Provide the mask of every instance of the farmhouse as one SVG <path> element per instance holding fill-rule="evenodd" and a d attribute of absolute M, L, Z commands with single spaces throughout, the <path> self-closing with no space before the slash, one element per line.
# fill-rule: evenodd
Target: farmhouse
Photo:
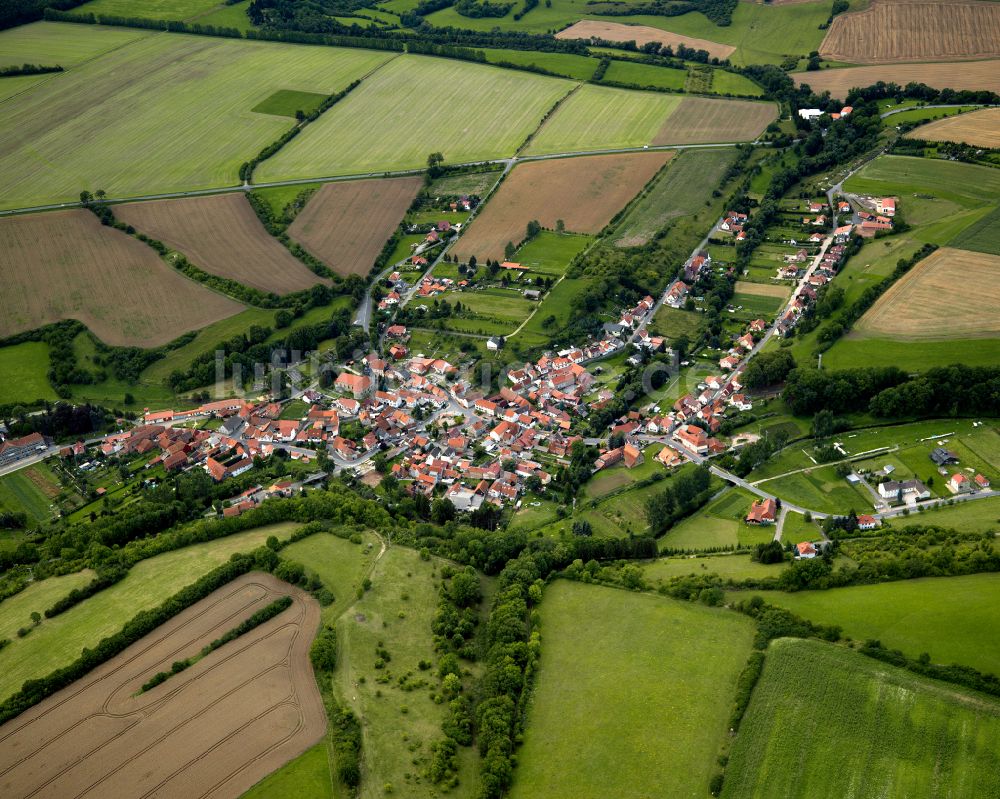
<path fill-rule="evenodd" d="M 812 542 L 802 542 L 796 545 L 796 559 L 814 559 L 817 555 L 817 548 Z"/>
<path fill-rule="evenodd" d="M 972 482 L 964 475 L 960 473 L 955 473 L 947 483 L 948 489 L 955 494 L 969 493 L 974 490 Z"/>
<path fill-rule="evenodd" d="M 760 525 L 769 525 L 775 523 L 777 509 L 775 499 L 768 498 L 763 500 L 756 501 L 752 503 L 751 508 L 745 519 L 747 524 Z"/>
<path fill-rule="evenodd" d="M 942 447 L 936 447 L 929 455 L 930 458 L 937 466 L 954 465 L 959 463 L 959 458 L 957 454 L 949 450 Z"/>

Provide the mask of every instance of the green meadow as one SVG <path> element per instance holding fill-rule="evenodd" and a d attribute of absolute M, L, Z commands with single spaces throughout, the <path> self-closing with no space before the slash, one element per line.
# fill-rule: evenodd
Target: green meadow
<path fill-rule="evenodd" d="M 770 799 L 776 797 L 811 799 L 905 799 L 909 797 L 995 796 L 1000 792 L 1000 707 L 995 700 L 923 678 L 850 651 L 813 640 L 779 639 L 770 645 L 763 670 L 734 743 L 721 795 L 725 799 Z"/>
<path fill-rule="evenodd" d="M 699 511 L 679 522 L 667 532 L 661 540 L 661 547 L 673 549 L 709 549 L 717 547 L 750 546 L 772 540 L 775 532 L 775 526 L 758 526 L 748 525 L 743 521 L 756 497 L 743 489 L 730 489 L 719 495 Z"/>
<path fill-rule="evenodd" d="M 221 6 L 220 0 L 91 0 L 78 9 L 80 13 L 91 13 L 98 15 L 129 17 L 174 21 L 192 20 Z"/>
<path fill-rule="evenodd" d="M 33 582 L 20 592 L 0 602 L 0 639 L 15 639 L 18 629 L 32 626 L 31 613 L 36 612 L 44 616 L 45 610 L 74 590 L 83 587 L 93 580 L 95 573 L 88 569 L 82 571 L 62 576 L 53 577 Z"/>
<path fill-rule="evenodd" d="M 96 57 L 140 39 L 153 35 L 148 31 L 98 26 L 84 26 L 47 22 L 43 21 L 0 31 L 0 67 L 17 66 L 28 63 L 50 66 L 58 65 L 68 70 Z M 10 78 L 2 78 L 0 84 L 4 84 Z"/>
<path fill-rule="evenodd" d="M 0 348 L 0 373 L 4 378 L 0 383 L 0 404 L 28 403 L 39 399 L 52 401 L 58 399 L 46 376 L 49 366 L 49 346 L 43 342 L 26 342 L 19 344 Z"/>
<path fill-rule="evenodd" d="M 510 797 L 555 799 L 604 796 L 653 797 L 706 796 L 721 742 L 725 736 L 736 679 L 750 651 L 752 626 L 748 619 L 719 610 L 649 595 L 560 580 L 546 588 L 540 611 L 540 631 L 543 641 L 539 672 L 528 710 L 523 746 L 519 750 Z"/>
<path fill-rule="evenodd" d="M 483 49 L 487 62 L 494 64 L 507 63 L 543 69 L 553 74 L 577 80 L 589 80 L 594 73 L 599 63 L 598 58 L 565 53 L 551 53 L 504 49 Z"/>

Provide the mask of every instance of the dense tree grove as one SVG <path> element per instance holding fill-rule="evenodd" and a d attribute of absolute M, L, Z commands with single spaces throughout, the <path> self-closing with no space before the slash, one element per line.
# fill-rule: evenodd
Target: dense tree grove
<path fill-rule="evenodd" d="M 690 470 L 683 470 L 670 480 L 667 486 L 648 499 L 646 507 L 646 517 L 654 536 L 660 536 L 676 522 L 706 503 L 711 496 L 711 475 L 707 467 L 700 467 Z"/>
<path fill-rule="evenodd" d="M 741 380 L 744 386 L 751 389 L 758 389 L 777 384 L 783 381 L 796 364 L 790 352 L 782 349 L 757 354 L 744 369 Z"/>

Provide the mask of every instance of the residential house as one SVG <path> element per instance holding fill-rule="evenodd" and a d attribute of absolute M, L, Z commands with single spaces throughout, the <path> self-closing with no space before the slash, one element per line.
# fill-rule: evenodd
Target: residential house
<path fill-rule="evenodd" d="M 752 502 L 751 508 L 745 519 L 747 524 L 760 525 L 769 525 L 775 523 L 777 512 L 777 506 L 775 500 L 770 498 Z"/>

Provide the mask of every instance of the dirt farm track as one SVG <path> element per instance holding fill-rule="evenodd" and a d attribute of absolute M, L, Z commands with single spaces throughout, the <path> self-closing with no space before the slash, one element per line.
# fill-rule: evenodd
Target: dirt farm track
<path fill-rule="evenodd" d="M 255 572 L 239 578 L 191 607 L 78 681 L 0 728 L 0 797 L 100 797 L 106 799 L 238 797 L 256 782 L 317 742 L 325 732 L 326 718 L 307 652 L 320 620 L 320 606 L 307 594 L 269 575 Z M 179 659 L 189 657 L 263 607 L 285 594 L 294 599 L 288 610 L 219 649 L 149 691 L 134 696 L 144 682 Z"/>

